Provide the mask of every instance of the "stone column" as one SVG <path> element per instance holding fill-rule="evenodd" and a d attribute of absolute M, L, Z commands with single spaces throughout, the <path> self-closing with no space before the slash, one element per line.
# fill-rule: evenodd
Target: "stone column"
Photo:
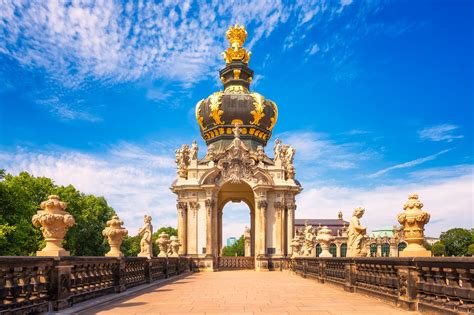
<path fill-rule="evenodd" d="M 218 214 L 218 249 L 219 255 L 222 255 L 222 217 L 223 213 L 221 208 L 221 210 Z"/>
<path fill-rule="evenodd" d="M 188 227 L 187 232 L 187 236 L 190 248 L 188 248 L 188 252 L 193 252 L 196 254 L 200 254 L 201 250 L 198 246 L 198 240 L 199 226 L 198 217 L 200 205 L 197 201 L 190 201 L 188 204 L 190 212 L 188 210 L 189 225 L 193 227 L 191 228 Z"/>
<path fill-rule="evenodd" d="M 284 236 L 284 230 L 282 226 L 283 217 L 284 211 L 284 206 L 282 202 L 275 202 L 274 205 L 275 215 L 276 221 L 275 219 L 276 235 L 276 242 L 275 246 L 277 255 L 283 255 L 284 253 L 283 244 L 284 244 L 283 240 Z"/>
<path fill-rule="evenodd" d="M 178 217 L 178 235 L 181 246 L 179 250 L 179 255 L 187 255 L 187 203 L 181 201 L 177 203 Z"/>
<path fill-rule="evenodd" d="M 382 252 L 381 250 L 382 244 L 379 242 L 376 243 L 377 246 L 376 257 L 382 257 Z"/>
<path fill-rule="evenodd" d="M 257 215 L 256 217 L 258 221 L 257 225 L 256 236 L 258 240 L 258 246 L 257 250 L 256 255 L 261 255 L 265 256 L 266 254 L 266 211 L 268 203 L 265 199 L 261 199 L 256 201 L 257 207 Z"/>
<path fill-rule="evenodd" d="M 287 251 L 289 256 L 293 255 L 292 254 L 292 248 L 291 246 L 292 240 L 294 236 L 294 221 L 296 206 L 293 201 L 289 203 L 287 203 L 287 241 Z"/>
<path fill-rule="evenodd" d="M 213 199 L 206 199 L 205 201 L 206 215 L 206 256 L 212 256 L 214 252 L 213 245 L 213 223 L 212 225 L 214 214 L 214 207 L 215 203 Z"/>
<path fill-rule="evenodd" d="M 341 257 L 341 243 L 336 243 L 336 257 Z"/>

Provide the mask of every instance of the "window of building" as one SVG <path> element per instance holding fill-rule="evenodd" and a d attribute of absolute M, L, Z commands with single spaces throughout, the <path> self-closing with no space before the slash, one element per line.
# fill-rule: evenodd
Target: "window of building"
<path fill-rule="evenodd" d="M 373 243 L 370 246 L 370 256 L 372 257 L 376 257 L 377 255 L 377 244 Z"/>
<path fill-rule="evenodd" d="M 316 248 L 316 256 L 319 257 L 322 251 L 322 249 L 319 243 L 318 245 L 317 243 Z"/>
<path fill-rule="evenodd" d="M 337 248 L 336 244 L 332 243 L 331 245 L 330 243 L 329 252 L 333 255 L 331 256 L 336 257 L 337 253 Z"/>
<path fill-rule="evenodd" d="M 390 245 L 387 243 L 383 243 L 381 247 L 381 251 L 382 257 L 389 257 L 390 255 Z"/>
<path fill-rule="evenodd" d="M 347 244 L 345 243 L 344 242 L 341 246 L 341 257 L 346 257 L 347 253 Z"/>
<path fill-rule="evenodd" d="M 400 253 L 400 252 L 404 250 L 407 246 L 408 245 L 404 242 L 402 242 L 398 244 L 398 257 Z"/>

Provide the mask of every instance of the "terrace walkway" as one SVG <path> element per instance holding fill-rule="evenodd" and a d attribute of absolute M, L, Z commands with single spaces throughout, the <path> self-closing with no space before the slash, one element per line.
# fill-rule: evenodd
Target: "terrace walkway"
<path fill-rule="evenodd" d="M 340 288 L 325 284 L 319 284 L 316 280 L 305 279 L 287 272 L 222 271 L 220 272 L 207 272 L 195 273 L 164 286 L 151 288 L 141 292 L 141 294 L 87 311 L 88 314 L 205 314 L 286 314 L 416 314 L 413 312 L 407 312 L 380 301 L 372 297 L 345 292 Z"/>

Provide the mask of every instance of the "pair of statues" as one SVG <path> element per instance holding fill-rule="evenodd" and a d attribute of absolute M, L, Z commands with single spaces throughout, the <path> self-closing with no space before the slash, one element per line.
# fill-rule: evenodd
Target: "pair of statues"
<path fill-rule="evenodd" d="M 139 229 L 138 234 L 141 238 L 140 243 L 140 253 L 137 255 L 140 257 L 147 257 L 149 258 L 153 256 L 152 240 L 153 228 L 151 222 L 152 218 L 148 215 L 144 215 L 144 226 Z M 178 253 L 180 245 L 181 245 L 177 236 L 171 236 L 171 239 L 168 234 L 164 232 L 162 232 L 156 242 L 160 250 L 158 257 L 178 257 Z"/>
<path fill-rule="evenodd" d="M 300 256 L 315 256 L 315 249 L 317 233 L 317 229 L 312 227 L 312 225 L 309 225 L 307 219 L 305 222 L 305 227 L 301 230 L 296 230 L 296 235 L 293 239 L 291 245 L 293 252 L 293 257 Z"/>
<path fill-rule="evenodd" d="M 182 145 L 180 148 L 175 151 L 175 161 L 177 165 L 178 170 L 177 172 L 179 177 L 186 178 L 187 174 L 187 170 L 190 162 L 198 159 L 198 151 L 199 149 L 196 141 L 194 140 L 190 148 L 187 144 Z"/>
<path fill-rule="evenodd" d="M 292 146 L 288 145 L 282 145 L 281 139 L 276 139 L 274 149 L 274 162 L 280 161 L 285 169 L 285 174 L 287 179 L 295 179 L 295 168 L 293 164 L 294 158 L 296 151 Z"/>

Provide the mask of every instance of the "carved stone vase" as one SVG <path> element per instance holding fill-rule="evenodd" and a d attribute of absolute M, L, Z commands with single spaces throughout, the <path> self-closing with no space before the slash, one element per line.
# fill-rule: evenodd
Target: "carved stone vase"
<path fill-rule="evenodd" d="M 170 251 L 171 252 L 170 257 L 179 257 L 178 253 L 180 245 L 181 245 L 177 236 L 171 236 L 169 243 L 169 247 Z"/>
<path fill-rule="evenodd" d="M 331 231 L 327 226 L 323 226 L 318 232 L 316 239 L 319 244 L 320 244 L 322 251 L 319 256 L 320 257 L 332 257 L 332 255 L 329 251 L 330 244 L 333 240 L 335 238 L 331 235 Z"/>
<path fill-rule="evenodd" d="M 423 247 L 424 239 L 424 227 L 429 221 L 430 217 L 429 213 L 422 211 L 423 205 L 417 194 L 409 195 L 408 201 L 404 204 L 404 212 L 398 214 L 397 218 L 399 222 L 403 227 L 405 238 L 408 245 L 404 250 L 399 253 L 400 257 L 431 257 L 431 251 L 427 250 Z"/>
<path fill-rule="evenodd" d="M 301 239 L 297 236 L 293 238 L 291 243 L 292 251 L 292 258 L 294 258 L 300 256 L 301 249 L 303 244 L 302 245 Z"/>
<path fill-rule="evenodd" d="M 158 255 L 158 257 L 167 257 L 170 240 L 169 241 L 169 236 L 167 233 L 163 232 L 162 232 L 159 237 L 156 241 L 157 246 L 158 245 L 160 252 Z"/>
<path fill-rule="evenodd" d="M 115 257 L 122 257 L 123 253 L 121 252 L 120 247 L 122 243 L 124 237 L 128 235 L 128 230 L 122 227 L 123 223 L 118 216 L 113 216 L 111 220 L 106 222 L 107 227 L 102 232 L 103 236 L 107 237 L 110 247 L 110 251 L 104 256 Z"/>
<path fill-rule="evenodd" d="M 59 197 L 55 195 L 50 195 L 47 201 L 42 202 L 39 207 L 44 210 L 39 210 L 32 218 L 32 222 L 35 227 L 40 227 L 41 230 L 46 242 L 46 247 L 40 251 L 37 251 L 37 256 L 69 256 L 70 253 L 62 247 L 62 242 L 69 227 L 73 226 L 75 223 L 74 217 L 66 211 L 67 205 L 65 202 L 60 201 Z"/>

